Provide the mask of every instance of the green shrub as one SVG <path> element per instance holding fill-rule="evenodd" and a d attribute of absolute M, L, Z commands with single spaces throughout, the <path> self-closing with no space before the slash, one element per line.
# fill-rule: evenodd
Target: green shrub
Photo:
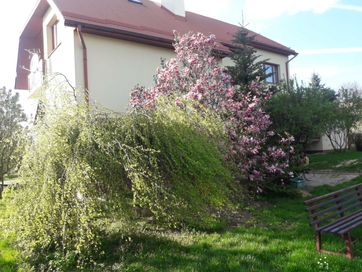
<path fill-rule="evenodd" d="M 228 198 L 232 192 L 230 171 L 224 162 L 222 154 L 224 135 L 222 121 L 206 111 L 201 116 L 191 104 L 181 108 L 161 100 L 162 106 L 153 113 L 130 113 L 121 115 L 98 110 L 89 111 L 87 107 L 71 104 L 60 109 L 49 109 L 33 130 L 34 138 L 25 155 L 21 173 L 23 183 L 20 189 L 15 193 L 9 209 L 12 213 L 7 221 L 12 233 L 16 233 L 17 243 L 24 257 L 37 270 L 52 270 L 69 271 L 73 266 L 83 267 L 95 261 L 95 256 L 100 255 L 100 242 L 104 225 L 115 217 L 128 221 L 134 220 L 134 207 L 141 207 L 147 210 L 157 224 L 173 227 L 183 225 L 202 227 L 208 227 L 218 221 L 217 210 L 231 204 Z"/>
<path fill-rule="evenodd" d="M 358 151 L 362 151 L 362 134 L 360 133 L 356 134 L 355 135 L 354 137 L 356 149 Z"/>
<path fill-rule="evenodd" d="M 128 116 L 124 122 L 126 127 L 122 131 L 128 133 L 124 137 L 123 142 L 130 146 L 134 147 L 131 152 L 127 150 L 132 156 L 125 166 L 134 187 L 135 201 L 138 205 L 148 207 L 160 221 L 173 224 L 184 223 L 188 225 L 205 226 L 213 222 L 210 209 L 226 205 L 232 178 L 229 170 L 225 167 L 220 144 L 226 140 L 221 120 L 206 110 L 202 116 L 190 103 L 182 109 L 171 104 L 166 101 L 159 101 L 160 105 L 157 110 L 146 114 L 135 113 Z M 142 173 L 140 169 L 147 170 Z M 130 136 L 128 131 L 133 131 Z M 123 151 L 123 156 L 127 153 Z M 154 160 L 150 161 L 153 156 Z"/>

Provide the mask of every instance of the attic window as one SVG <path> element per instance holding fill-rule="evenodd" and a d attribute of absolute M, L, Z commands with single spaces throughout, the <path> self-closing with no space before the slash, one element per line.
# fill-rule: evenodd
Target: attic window
<path fill-rule="evenodd" d="M 52 44 L 51 42 L 52 48 L 50 49 L 55 50 L 58 45 L 59 45 L 58 34 L 58 21 L 54 22 L 50 27 L 51 27 L 51 34 Z"/>
<path fill-rule="evenodd" d="M 129 0 L 129 2 L 134 3 L 141 4 L 142 6 L 142 3 L 143 5 L 142 0 Z"/>
<path fill-rule="evenodd" d="M 57 21 L 56 17 L 53 17 L 51 21 L 48 23 L 47 28 L 47 38 L 48 52 L 48 56 L 50 56 L 56 49 L 59 45 L 60 44 L 59 35 L 58 30 L 59 32 L 58 23 L 58 19 Z"/>

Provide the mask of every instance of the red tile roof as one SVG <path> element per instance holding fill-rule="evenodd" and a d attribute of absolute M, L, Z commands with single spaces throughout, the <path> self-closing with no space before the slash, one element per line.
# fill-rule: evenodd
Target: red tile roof
<path fill-rule="evenodd" d="M 189 31 L 200 32 L 207 34 L 214 34 L 221 43 L 229 44 L 233 38 L 234 33 L 238 31 L 239 27 L 231 24 L 190 12 L 186 12 L 186 18 L 175 15 L 158 4 L 149 0 L 144 0 L 142 5 L 123 0 L 53 0 L 67 21 L 86 23 L 116 30 L 121 30 L 163 39 L 173 40 L 173 29 L 183 34 Z M 285 55 L 295 55 L 295 51 L 263 36 L 250 31 L 250 35 L 255 35 L 255 47 L 271 51 Z"/>
<path fill-rule="evenodd" d="M 172 47 L 173 37 L 173 31 L 175 30 L 182 34 L 190 31 L 199 32 L 206 34 L 214 34 L 219 42 L 219 50 L 228 51 L 226 46 L 230 45 L 234 34 L 239 30 L 238 26 L 227 23 L 191 12 L 187 12 L 185 17 L 177 16 L 155 2 L 148 0 L 144 0 L 142 5 L 130 2 L 127 0 L 53 0 L 54 3 L 65 18 L 65 24 L 69 26 L 76 26 L 81 25 L 84 32 L 92 33 L 125 39 L 130 39 L 159 46 Z M 27 89 L 28 85 L 27 80 L 27 71 L 23 69 L 23 66 L 28 67 L 30 59 L 24 49 L 27 49 L 29 44 L 37 44 L 37 48 L 42 49 L 42 17 L 50 5 L 47 0 L 39 0 L 38 4 L 23 31 L 20 38 L 18 54 L 17 77 L 15 83 L 15 88 L 20 89 Z M 253 47 L 288 56 L 297 54 L 294 50 L 254 32 L 250 31 L 250 35 L 255 36 Z"/>

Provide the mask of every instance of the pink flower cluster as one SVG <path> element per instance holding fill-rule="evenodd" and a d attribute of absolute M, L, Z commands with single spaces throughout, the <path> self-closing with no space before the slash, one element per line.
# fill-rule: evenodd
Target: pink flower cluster
<path fill-rule="evenodd" d="M 271 138 L 275 136 L 274 132 L 270 130 L 271 121 L 269 115 L 264 112 L 262 106 L 270 97 L 270 93 L 266 86 L 256 82 L 247 87 L 247 92 L 237 93 L 231 81 L 231 77 L 219 65 L 220 60 L 213 55 L 217 46 L 215 36 L 206 36 L 200 33 L 189 33 L 182 36 L 175 33 L 175 46 L 176 57 L 166 62 L 157 71 L 155 78 L 155 87 L 147 89 L 138 85 L 131 93 L 130 105 L 137 109 L 154 109 L 157 105 L 157 97 L 162 96 L 174 96 L 176 105 L 181 105 L 184 98 L 196 101 L 201 105 L 219 113 L 225 121 L 225 128 L 228 134 L 230 147 L 226 159 L 234 161 L 239 167 L 241 172 L 252 181 L 261 181 L 272 175 L 284 174 L 288 167 L 289 155 L 292 150 L 290 146 L 293 137 L 281 138 L 278 146 L 268 146 Z"/>

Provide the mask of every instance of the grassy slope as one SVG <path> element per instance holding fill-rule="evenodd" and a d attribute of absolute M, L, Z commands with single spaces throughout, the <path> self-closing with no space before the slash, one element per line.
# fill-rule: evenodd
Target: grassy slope
<path fill-rule="evenodd" d="M 240 271 L 332 271 L 361 271 L 362 263 L 362 242 L 357 243 L 355 247 L 358 251 L 354 260 L 350 261 L 341 256 L 323 255 L 317 254 L 315 250 L 313 232 L 308 223 L 307 215 L 304 210 L 303 199 L 298 197 L 290 198 L 269 198 L 265 207 L 252 210 L 256 217 L 246 226 L 242 226 L 223 232 L 175 232 L 143 231 L 138 234 L 133 234 L 130 241 L 126 245 L 120 242 L 117 234 L 111 237 L 107 243 L 106 252 L 106 257 L 103 261 L 103 266 L 96 271 L 207 271 L 213 272 Z M 0 271 L 16 271 L 14 252 L 7 244 L 2 242 L 0 246 Z M 317 188 L 313 194 L 317 195 L 322 194 L 357 183 L 362 182 L 362 176 L 350 182 L 334 187 L 324 186 Z M 328 249 L 343 249 L 343 244 L 339 238 L 328 236 L 325 245 Z M 328 264 L 328 270 L 317 262 L 323 257 Z"/>
<path fill-rule="evenodd" d="M 0 271 L 3 272 L 9 272 L 18 271 L 17 266 L 17 261 L 16 257 L 17 253 L 16 251 L 11 245 L 10 241 L 5 239 L 1 235 L 1 228 L 0 231 Z M 3 200 L 0 200 L 0 218 L 1 220 L 1 215 L 3 215 L 5 208 L 5 204 Z"/>
<path fill-rule="evenodd" d="M 334 152 L 323 154 L 316 154 L 310 155 L 310 168 L 314 170 L 327 170 L 325 169 L 331 170 L 351 172 L 362 172 L 362 152 L 354 151 L 348 151 L 344 152 Z M 356 164 L 355 164 L 349 166 L 335 167 L 345 161 L 349 161 L 350 160 L 357 160 Z"/>

